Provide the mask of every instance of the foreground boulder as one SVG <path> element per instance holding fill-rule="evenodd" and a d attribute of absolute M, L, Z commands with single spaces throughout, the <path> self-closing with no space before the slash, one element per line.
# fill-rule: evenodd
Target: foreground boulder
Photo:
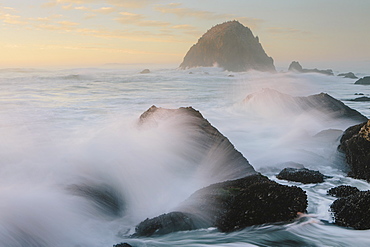
<path fill-rule="evenodd" d="M 341 185 L 330 189 L 327 193 L 332 196 L 337 197 L 346 197 L 357 193 L 361 191 L 356 187 L 351 186 L 347 185 Z"/>
<path fill-rule="evenodd" d="M 196 147 L 197 152 L 194 152 L 194 148 L 189 152 L 185 149 L 181 150 L 181 154 L 185 157 L 190 160 L 195 169 L 200 172 L 199 176 L 203 177 L 212 183 L 220 182 L 225 180 L 238 178 L 257 173 L 254 169 L 240 152 L 236 150 L 232 143 L 205 119 L 200 112 L 190 107 L 182 107 L 178 109 L 167 109 L 153 106 L 140 116 L 139 125 L 142 128 L 167 128 L 176 129 L 176 134 L 180 133 L 182 135 L 182 141 L 190 142 L 192 147 Z"/>
<path fill-rule="evenodd" d="M 297 61 L 293 61 L 289 66 L 288 70 L 293 72 L 304 73 L 318 73 L 328 75 L 334 75 L 333 71 L 330 69 L 322 70 L 316 69 L 318 68 L 312 69 L 304 69 Z"/>
<path fill-rule="evenodd" d="M 365 76 L 367 77 L 364 77 L 356 81 L 355 84 L 364 85 L 370 85 L 370 76 Z"/>
<path fill-rule="evenodd" d="M 340 76 L 341 76 L 345 78 L 356 79 L 358 79 L 357 75 L 356 77 L 355 74 L 353 72 L 350 72 L 346 73 L 342 73 L 337 75 Z"/>
<path fill-rule="evenodd" d="M 341 198 L 334 201 L 330 208 L 333 213 L 335 224 L 346 227 L 350 227 L 355 229 L 360 230 L 370 229 L 370 191 L 363 191 L 354 194 L 347 197 Z"/>
<path fill-rule="evenodd" d="M 296 218 L 297 214 L 305 212 L 307 207 L 307 196 L 303 190 L 295 186 L 291 187 L 278 184 L 259 174 L 255 174 L 240 179 L 213 184 L 197 191 L 186 200 L 178 209 L 178 211 L 156 217 L 152 219 L 147 219 L 141 223 L 136 228 L 136 236 L 145 236 L 158 235 L 183 230 L 192 230 L 207 227 L 217 227 L 220 231 L 227 232 L 238 230 L 248 226 L 292 220 Z"/>
<path fill-rule="evenodd" d="M 225 70 L 237 72 L 250 70 L 267 71 L 276 71 L 273 63 L 273 59 L 266 54 L 261 45 L 258 38 L 254 36 L 251 30 L 237 21 L 230 21 L 215 26 L 208 31 L 198 40 L 197 44 L 193 45 L 187 53 L 183 61 L 180 66 L 181 69 L 185 69 L 195 67 L 207 67 L 218 66 L 225 69 Z"/>
<path fill-rule="evenodd" d="M 368 120 L 367 118 L 357 111 L 347 106 L 342 102 L 325 93 L 322 93 L 305 97 L 295 97 L 285 94 L 273 89 L 266 88 L 258 92 L 248 95 L 243 102 L 247 108 L 253 109 L 257 112 L 261 109 L 267 108 L 272 111 L 277 115 L 282 114 L 286 115 L 288 114 L 297 115 L 310 112 L 316 114 L 316 118 L 326 120 L 336 119 L 351 120 L 354 122 L 360 123 Z"/>
<path fill-rule="evenodd" d="M 325 176 L 318 171 L 311 170 L 304 168 L 296 169 L 298 168 L 284 168 L 276 177 L 279 179 L 290 181 L 299 182 L 306 184 L 313 183 L 320 183 L 324 182 L 324 178 Z"/>
<path fill-rule="evenodd" d="M 364 179 L 370 182 L 370 120 L 366 122 L 351 127 L 346 130 L 341 138 L 340 143 L 339 150 L 343 151 L 346 156 L 346 160 L 349 165 L 350 169 L 349 176 L 359 179 Z"/>

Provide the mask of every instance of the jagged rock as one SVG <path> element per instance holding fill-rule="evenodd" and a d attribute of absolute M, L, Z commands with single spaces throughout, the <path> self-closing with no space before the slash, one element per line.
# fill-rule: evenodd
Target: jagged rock
<path fill-rule="evenodd" d="M 217 227 L 220 231 L 227 232 L 238 230 L 248 226 L 260 224 L 294 220 L 299 212 L 306 212 L 307 204 L 307 196 L 303 190 L 294 186 L 291 187 L 279 184 L 270 180 L 266 177 L 259 174 L 255 174 L 244 178 L 213 184 L 197 191 L 192 195 L 179 207 L 180 211 L 162 215 L 152 219 L 148 219 L 139 224 L 136 230 L 136 235 L 141 236 L 149 236 L 153 234 L 162 234 L 182 230 L 191 230 L 203 227 Z"/>
<path fill-rule="evenodd" d="M 180 132 L 185 134 L 197 147 L 198 152 L 187 153 L 186 150 L 182 150 L 183 155 L 192 159 L 192 163 L 196 165 L 203 173 L 211 183 L 220 182 L 229 179 L 234 179 L 257 173 L 254 169 L 240 152 L 236 150 L 232 143 L 205 119 L 200 112 L 195 110 L 191 107 L 182 107 L 178 109 L 166 109 L 153 106 L 140 116 L 139 121 L 139 126 L 151 128 L 170 123 Z"/>
<path fill-rule="evenodd" d="M 332 196 L 337 197 L 346 197 L 354 194 L 360 192 L 360 190 L 356 187 L 351 186 L 347 185 L 341 185 L 330 189 L 327 193 Z"/>
<path fill-rule="evenodd" d="M 140 74 L 147 74 L 152 72 L 148 69 L 145 69 L 141 71 Z"/>
<path fill-rule="evenodd" d="M 357 230 L 361 230 L 370 229 L 370 191 L 362 191 L 352 195 L 342 198 L 336 200 L 330 207 L 334 217 L 335 224 L 342 226 L 349 227 L 353 228 Z"/>
<path fill-rule="evenodd" d="M 316 68 L 314 69 L 304 69 L 297 61 L 293 61 L 290 65 L 288 69 L 290 71 L 302 73 L 319 73 L 329 75 L 334 75 L 333 71 L 330 69 L 324 70 L 320 70 Z"/>
<path fill-rule="evenodd" d="M 267 71 L 275 71 L 272 58 L 267 56 L 260 43 L 258 37 L 254 37 L 252 31 L 237 21 L 230 21 L 214 26 L 209 30 L 198 40 L 197 44 L 193 45 L 187 53 L 183 61 L 180 66 L 180 68 L 185 69 L 195 67 L 211 67 L 216 65 L 229 71 L 233 71 L 237 72 L 250 70 Z"/>
<path fill-rule="evenodd" d="M 340 141 L 339 150 L 343 151 L 346 155 L 346 160 L 349 165 L 350 169 L 349 176 L 359 179 L 364 179 L 370 182 L 370 120 L 366 122 L 358 125 L 352 126 L 345 131 Z"/>
<path fill-rule="evenodd" d="M 357 111 L 347 106 L 342 102 L 325 93 L 322 93 L 305 97 L 294 97 L 290 95 L 281 93 L 272 89 L 266 88 L 261 91 L 248 95 L 242 102 L 250 108 L 256 107 L 257 109 L 261 108 L 259 104 L 263 104 L 263 107 L 269 107 L 269 109 L 273 109 L 277 113 L 281 112 L 285 114 L 290 113 L 294 115 L 301 114 L 307 112 L 314 112 L 320 114 L 320 118 L 329 120 L 333 118 L 338 119 L 349 119 L 359 123 L 362 122 L 367 121 L 367 118 Z"/>
<path fill-rule="evenodd" d="M 355 84 L 364 85 L 370 85 L 370 76 L 366 76 L 356 81 Z"/>
<path fill-rule="evenodd" d="M 355 74 L 353 72 L 350 72 L 346 73 L 342 73 L 337 75 L 340 76 L 341 76 L 345 78 L 356 79 L 358 79 L 357 75 L 356 77 Z"/>
<path fill-rule="evenodd" d="M 360 97 L 350 100 L 351 101 L 361 102 L 365 102 L 370 101 L 370 97 L 369 97 L 364 96 Z"/>
<path fill-rule="evenodd" d="M 298 168 L 284 168 L 276 177 L 279 179 L 291 181 L 305 183 L 303 184 L 316 183 L 320 183 L 324 182 L 324 178 L 325 176 L 318 171 L 311 170 L 304 168 L 296 169 Z"/>

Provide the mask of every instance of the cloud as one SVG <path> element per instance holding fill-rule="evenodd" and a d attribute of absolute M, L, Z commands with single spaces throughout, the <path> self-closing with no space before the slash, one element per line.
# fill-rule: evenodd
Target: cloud
<path fill-rule="evenodd" d="M 58 5 L 65 4 L 95 4 L 93 3 L 102 4 L 108 4 L 121 7 L 128 8 L 141 8 L 147 6 L 147 5 L 156 3 L 159 0 L 54 0 L 45 4 L 42 6 L 47 7 L 54 7 Z"/>
<path fill-rule="evenodd" d="M 140 26 L 155 27 L 160 27 L 169 26 L 170 24 L 171 23 L 161 21 L 151 20 L 145 20 L 145 16 L 144 15 L 127 12 L 121 12 L 119 17 L 115 19 L 117 21 L 122 24 L 127 24 Z"/>
<path fill-rule="evenodd" d="M 182 24 L 184 25 L 177 25 L 170 27 L 174 29 L 189 30 L 195 30 L 196 28 L 196 27 L 186 24 Z"/>
<path fill-rule="evenodd" d="M 203 20 L 217 20 L 221 21 L 230 20 L 237 20 L 241 22 L 245 25 L 251 28 L 256 28 L 264 21 L 261 19 L 247 17 L 243 17 L 237 16 L 233 14 L 223 14 L 191 8 L 187 8 L 183 7 L 181 3 L 170 3 L 170 4 L 158 6 L 154 8 L 159 12 L 165 14 L 173 14 L 181 18 L 187 18 L 191 17 Z"/>

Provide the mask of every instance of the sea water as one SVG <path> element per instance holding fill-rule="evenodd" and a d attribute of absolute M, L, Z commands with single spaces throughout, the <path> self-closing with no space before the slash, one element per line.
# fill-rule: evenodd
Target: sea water
<path fill-rule="evenodd" d="M 370 102 L 355 102 L 350 100 L 362 95 L 370 97 L 370 86 L 354 85 L 355 80 L 317 74 L 273 73 L 250 72 L 234 73 L 215 68 L 200 68 L 189 70 L 179 70 L 175 68 L 154 69 L 148 74 L 140 74 L 138 69 L 85 68 L 81 69 L 53 70 L 27 69 L 0 69 L 0 246 L 22 247 L 51 246 L 101 247 L 126 242 L 136 246 L 370 246 L 370 231 L 359 231 L 335 226 L 329 208 L 335 198 L 327 195 L 327 190 L 341 184 L 356 186 L 361 190 L 370 190 L 370 185 L 364 181 L 346 177 L 346 167 L 343 154 L 337 152 L 341 131 L 354 124 L 350 121 L 322 119 L 312 112 L 292 113 L 287 105 L 273 99 L 264 93 L 270 89 L 294 96 L 305 96 L 325 92 L 370 118 Z M 152 105 L 168 108 L 174 108 L 191 106 L 202 113 L 204 117 L 233 143 L 236 149 L 243 154 L 257 171 L 282 184 L 300 186 L 308 195 L 308 213 L 292 222 L 249 227 L 241 231 L 225 234 L 212 228 L 174 233 L 159 237 L 143 238 L 130 237 L 136 225 L 144 219 L 170 212 L 185 199 L 198 189 L 208 185 L 207 177 L 200 178 L 189 160 L 178 154 L 183 149 L 191 150 L 197 147 L 190 142 L 181 142 L 186 136 L 174 127 L 143 131 L 137 128 L 137 122 L 140 115 Z M 307 185 L 279 180 L 275 176 L 288 163 L 300 163 L 310 169 L 318 170 L 330 177 L 324 183 Z M 96 186 L 107 186 L 117 197 L 122 198 L 122 213 L 107 212 L 94 198 L 73 193 L 70 186 Z M 244 100 L 250 93 L 255 95 L 254 100 L 246 104 Z"/>

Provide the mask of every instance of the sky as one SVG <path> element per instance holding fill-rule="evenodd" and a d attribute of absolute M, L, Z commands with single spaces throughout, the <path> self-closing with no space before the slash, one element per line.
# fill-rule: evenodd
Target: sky
<path fill-rule="evenodd" d="M 178 67 L 189 48 L 211 27 L 229 20 L 237 20 L 251 29 L 254 35 L 258 37 L 267 54 L 274 59 L 275 67 L 287 68 L 292 60 L 299 61 L 304 68 L 311 68 L 347 70 L 353 69 L 370 71 L 370 0 L 169 0 L 0 0 L 0 68 L 21 67 L 89 67 L 111 64 L 170 64 Z"/>

